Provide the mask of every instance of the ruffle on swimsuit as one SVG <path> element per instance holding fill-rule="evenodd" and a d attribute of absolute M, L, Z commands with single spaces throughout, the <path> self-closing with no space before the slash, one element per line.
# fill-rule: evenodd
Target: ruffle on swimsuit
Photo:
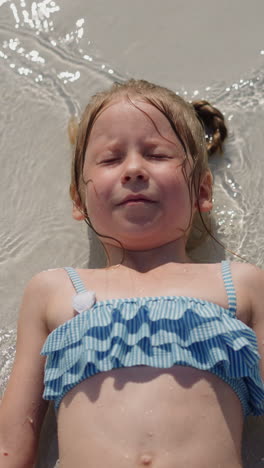
<path fill-rule="evenodd" d="M 245 415 L 251 414 L 259 415 L 264 413 L 264 385 L 260 375 L 258 350 L 256 336 L 252 329 L 236 318 L 236 296 L 232 280 L 229 263 L 225 260 L 222 264 L 223 278 L 227 293 L 229 305 L 228 309 L 208 301 L 190 297 L 176 296 L 146 297 L 114 299 L 96 302 L 94 293 L 87 291 L 75 270 L 71 268 L 66 269 L 77 292 L 74 301 L 75 307 L 80 313 L 51 332 L 45 343 L 41 354 L 47 356 L 44 381 L 45 387 L 43 399 L 54 400 L 57 409 L 65 394 L 82 381 L 98 373 L 118 368 L 143 365 L 159 368 L 169 368 L 175 365 L 188 366 L 215 374 L 229 384 L 240 399 Z"/>

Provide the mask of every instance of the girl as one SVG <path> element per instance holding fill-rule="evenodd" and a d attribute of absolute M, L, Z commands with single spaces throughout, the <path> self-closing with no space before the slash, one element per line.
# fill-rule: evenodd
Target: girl
<path fill-rule="evenodd" d="M 264 274 L 257 267 L 242 263 L 193 264 L 188 254 L 188 243 L 197 226 L 197 220 L 208 229 L 206 218 L 212 207 L 212 177 L 207 165 L 207 154 L 220 148 L 226 132 L 222 114 L 204 101 L 192 106 L 167 89 L 142 81 L 130 80 L 94 97 L 86 109 L 79 127 L 72 172 L 71 195 L 73 202 L 73 217 L 77 220 L 85 220 L 95 231 L 103 244 L 108 260 L 107 268 L 90 270 L 61 269 L 40 273 L 31 280 L 26 290 L 19 318 L 17 348 L 15 363 L 0 411 L 1 423 L 0 436 L 0 468 L 33 467 L 41 424 L 47 407 L 47 400 L 53 400 L 57 412 L 60 467 L 67 468 L 107 467 L 204 468 L 241 468 L 241 441 L 244 416 L 250 413 L 260 416 L 264 411 L 263 359 L 264 321 Z M 207 134 L 207 146 L 204 134 L 204 127 Z"/>

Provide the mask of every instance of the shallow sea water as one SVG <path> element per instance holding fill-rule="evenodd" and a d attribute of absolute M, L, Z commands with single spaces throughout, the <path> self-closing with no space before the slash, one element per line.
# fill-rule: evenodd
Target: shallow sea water
<path fill-rule="evenodd" d="M 1 279 L 0 290 L 2 305 L 0 316 L 0 395 L 4 390 L 14 357 L 17 312 L 25 284 L 33 274 L 44 269 L 67 265 L 80 266 L 102 264 L 102 256 L 94 239 L 87 242 L 88 234 L 85 226 L 71 220 L 71 206 L 68 194 L 71 152 L 67 131 L 68 119 L 73 115 L 79 116 L 90 96 L 115 81 L 123 81 L 130 76 L 126 70 L 119 72 L 104 60 L 96 46 L 90 39 L 86 18 L 77 16 L 67 17 L 62 2 L 47 0 L 40 2 L 21 0 L 0 0 L 0 80 L 1 84 L 0 137 L 1 176 L 0 196 L 2 201 L 1 215 L 0 252 Z M 229 128 L 229 136 L 223 155 L 214 156 L 211 161 L 215 181 L 214 198 L 214 218 L 218 238 L 231 250 L 260 266 L 264 265 L 264 217 L 263 186 L 264 160 L 263 156 L 264 138 L 263 126 L 264 118 L 264 66 L 258 63 L 258 68 L 242 79 L 232 83 L 218 82 L 193 90 L 180 87 L 174 90 L 190 100 L 203 98 L 213 102 L 225 115 Z M 263 446 L 264 420 L 252 421 L 246 426 L 244 457 L 246 468 L 256 468 L 264 465 L 264 452 L 259 448 Z M 216 260 L 230 255 L 209 241 L 205 247 L 197 251 L 194 256 L 207 260 L 206 255 Z"/>

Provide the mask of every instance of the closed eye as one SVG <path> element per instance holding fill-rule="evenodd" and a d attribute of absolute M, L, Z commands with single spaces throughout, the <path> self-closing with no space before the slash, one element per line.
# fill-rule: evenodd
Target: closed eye
<path fill-rule="evenodd" d="M 173 158 L 169 156 L 164 154 L 151 154 L 153 155 L 148 155 L 149 158 L 158 160 L 167 159 L 171 159 Z"/>
<path fill-rule="evenodd" d="M 158 160 L 156 161 L 164 160 L 173 159 L 172 157 L 165 154 L 147 154 L 145 157 L 152 160 Z M 98 162 L 98 164 L 109 165 L 115 164 L 119 163 L 122 159 L 122 157 L 115 157 L 111 158 L 103 159 L 102 160 Z"/>
<path fill-rule="evenodd" d="M 109 159 L 102 160 L 98 163 L 101 164 L 112 164 L 116 163 L 120 161 L 120 158 L 107 158 Z"/>

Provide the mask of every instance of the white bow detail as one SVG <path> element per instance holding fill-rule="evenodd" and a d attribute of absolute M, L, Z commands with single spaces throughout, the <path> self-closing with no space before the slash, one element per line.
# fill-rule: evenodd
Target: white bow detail
<path fill-rule="evenodd" d="M 87 291 L 76 294 L 73 298 L 72 304 L 75 311 L 79 313 L 81 313 L 89 309 L 94 305 L 96 301 L 96 297 L 94 292 L 92 291 Z"/>

